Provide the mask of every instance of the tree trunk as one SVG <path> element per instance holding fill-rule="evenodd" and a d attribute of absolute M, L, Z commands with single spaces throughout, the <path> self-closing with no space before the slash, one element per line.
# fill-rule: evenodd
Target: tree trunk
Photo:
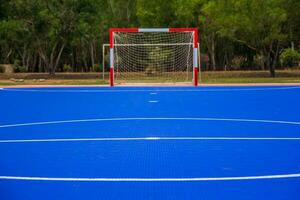
<path fill-rule="evenodd" d="M 56 59 L 55 66 L 53 67 L 54 69 L 54 74 L 58 65 L 63 51 L 65 46 L 65 44 L 62 44 L 62 45 Z"/>
<path fill-rule="evenodd" d="M 272 63 L 270 66 L 270 76 L 274 78 L 275 76 L 276 78 L 275 67 Z"/>
<path fill-rule="evenodd" d="M 95 64 L 94 53 L 94 45 L 92 42 L 90 46 L 91 58 L 91 62 L 92 68 L 93 68 Z"/>
<path fill-rule="evenodd" d="M 205 39 L 206 39 L 208 53 L 210 58 L 211 69 L 214 70 L 216 70 L 216 64 L 215 53 L 216 55 L 215 48 L 215 34 L 213 33 L 208 33 L 208 34 Z"/>
<path fill-rule="evenodd" d="M 216 70 L 216 65 L 215 54 L 216 56 L 215 51 L 215 43 L 214 38 L 212 38 L 211 45 L 211 54 L 212 64 L 212 68 L 215 72 Z"/>
<path fill-rule="evenodd" d="M 19 54 L 21 54 L 22 62 L 22 66 L 27 68 L 26 63 L 26 55 L 27 53 L 25 48 L 27 47 L 24 47 L 24 49 L 22 53 Z"/>
<path fill-rule="evenodd" d="M 271 76 L 274 77 L 276 76 L 275 70 L 277 62 L 277 61 L 279 54 L 279 42 L 277 42 L 276 45 L 276 49 L 274 55 L 272 57 L 271 69 L 272 68 Z"/>
<path fill-rule="evenodd" d="M 263 70 L 264 72 L 265 68 L 265 59 L 266 61 L 265 57 L 266 59 L 264 51 L 260 51 L 260 56 L 262 56 L 262 59 L 259 64 L 260 64 L 261 70 Z"/>
<path fill-rule="evenodd" d="M 42 69 L 42 60 L 41 56 L 38 56 L 38 72 L 44 72 L 44 69 Z"/>
<path fill-rule="evenodd" d="M 266 59 L 267 63 L 267 67 L 269 68 L 270 74 L 271 77 L 275 77 L 276 76 L 275 71 L 275 67 L 272 63 L 272 54 L 271 56 L 273 47 L 273 41 L 269 46 L 267 50 L 267 61 Z"/>
<path fill-rule="evenodd" d="M 50 61 L 48 67 L 50 76 L 51 75 L 55 75 L 55 71 L 54 60 L 57 44 L 58 46 L 58 44 L 57 40 L 52 48 L 50 56 L 50 60 L 49 58 Z"/>
<path fill-rule="evenodd" d="M 224 57 L 224 64 L 223 62 L 224 67 L 224 71 L 227 71 L 227 68 L 229 64 L 229 60 L 228 56 L 229 58 L 228 53 L 226 49 Z"/>
<path fill-rule="evenodd" d="M 42 59 L 44 63 L 43 67 L 44 65 L 44 69 L 45 73 L 46 71 L 50 74 L 52 74 L 52 71 L 50 65 L 51 67 L 51 59 L 49 62 L 49 59 L 45 52 L 47 52 L 42 48 L 44 47 L 40 46 L 38 48 L 38 52 L 41 59 L 41 61 Z"/>
<path fill-rule="evenodd" d="M 9 63 L 9 59 L 11 54 L 13 53 L 13 49 L 10 49 L 6 55 L 4 59 L 4 63 Z"/>
<path fill-rule="evenodd" d="M 86 72 L 88 67 L 87 60 L 86 61 L 86 56 L 83 56 L 82 60 L 84 64 L 84 72 Z"/>
<path fill-rule="evenodd" d="M 28 73 L 31 69 L 30 68 L 30 61 L 31 55 L 29 55 L 31 54 L 27 55 L 26 64 L 26 70 Z"/>
<path fill-rule="evenodd" d="M 36 69 L 37 65 L 37 56 L 35 52 L 33 55 L 33 59 L 32 68 L 33 72 L 38 72 L 39 70 L 40 69 Z"/>
<path fill-rule="evenodd" d="M 39 50 L 39 54 L 40 56 L 43 60 L 46 66 L 46 68 L 50 75 L 55 75 L 55 72 L 60 60 L 62 52 L 63 52 L 65 45 L 66 44 L 62 44 L 59 51 L 57 55 L 56 54 L 58 43 L 57 41 L 52 48 L 50 56 L 50 59 L 46 54 L 40 46 Z"/>
<path fill-rule="evenodd" d="M 49 75 L 55 75 L 55 71 L 53 67 L 49 66 Z"/>
<path fill-rule="evenodd" d="M 73 72 L 76 72 L 76 62 L 75 64 L 76 60 L 75 61 L 76 58 L 75 57 L 76 53 L 76 49 L 75 52 L 73 48 L 72 50 L 71 59 L 71 63 L 73 70 Z"/>

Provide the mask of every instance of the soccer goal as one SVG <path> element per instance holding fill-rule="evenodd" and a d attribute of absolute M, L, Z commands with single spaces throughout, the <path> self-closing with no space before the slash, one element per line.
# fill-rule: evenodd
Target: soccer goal
<path fill-rule="evenodd" d="M 172 83 L 176 84 L 185 83 L 189 83 L 197 86 L 199 69 L 198 64 L 198 32 L 196 28 L 177 28 L 155 29 L 133 28 L 111 28 L 110 33 L 110 85 L 113 86 L 116 84 L 132 84 L 136 83 L 149 84 Z"/>

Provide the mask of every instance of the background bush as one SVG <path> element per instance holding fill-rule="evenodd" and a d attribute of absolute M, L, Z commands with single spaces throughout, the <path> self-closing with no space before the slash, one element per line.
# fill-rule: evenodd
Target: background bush
<path fill-rule="evenodd" d="M 298 66 L 298 62 L 300 61 L 300 53 L 296 50 L 289 48 L 288 49 L 284 49 L 280 56 L 280 59 L 283 66 L 287 67 L 291 67 Z"/>
<path fill-rule="evenodd" d="M 23 73 L 27 71 L 26 69 L 27 68 L 21 65 L 21 61 L 16 59 L 15 61 L 14 59 L 13 69 L 14 67 L 14 72 L 17 73 Z"/>
<path fill-rule="evenodd" d="M 103 68 L 102 64 L 97 64 L 93 66 L 93 71 L 96 72 L 102 72 Z"/>
<path fill-rule="evenodd" d="M 66 65 L 66 63 L 63 67 L 63 72 L 72 72 L 72 67 L 70 65 Z"/>

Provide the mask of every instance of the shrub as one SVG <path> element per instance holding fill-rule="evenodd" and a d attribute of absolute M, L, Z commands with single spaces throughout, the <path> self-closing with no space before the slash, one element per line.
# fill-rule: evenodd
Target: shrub
<path fill-rule="evenodd" d="M 260 54 L 258 54 L 254 56 L 254 65 L 255 65 L 257 69 L 261 69 L 264 65 L 264 57 Z"/>
<path fill-rule="evenodd" d="M 241 56 L 235 56 L 231 61 L 231 69 L 236 70 L 242 69 L 241 68 L 245 61 L 246 60 L 245 57 Z"/>
<path fill-rule="evenodd" d="M 63 72 L 72 72 L 72 67 L 70 65 L 66 65 L 66 63 L 63 67 Z"/>
<path fill-rule="evenodd" d="M 14 72 L 19 73 L 27 72 L 26 71 L 26 67 L 21 65 L 21 64 L 20 60 L 17 60 L 17 58 L 14 62 L 13 66 L 14 70 Z"/>
<path fill-rule="evenodd" d="M 296 50 L 289 48 L 288 49 L 284 49 L 280 56 L 280 58 L 281 62 L 284 67 L 290 67 L 297 66 L 297 65 L 300 60 L 300 53 Z"/>
<path fill-rule="evenodd" d="M 103 68 L 104 67 L 100 64 L 97 64 L 93 66 L 93 71 L 96 72 L 102 72 Z"/>
<path fill-rule="evenodd" d="M 147 68 L 146 66 L 145 72 L 146 76 L 154 76 L 158 74 L 159 74 L 160 70 L 159 71 L 158 67 L 154 66 L 148 66 Z"/>
<path fill-rule="evenodd" d="M 19 68 L 21 64 L 20 61 L 21 60 L 16 60 L 18 59 L 14 60 L 13 69 L 14 67 L 14 72 L 19 72 Z"/>
<path fill-rule="evenodd" d="M 20 66 L 19 68 L 19 72 L 22 73 L 27 72 L 27 70 L 25 66 Z"/>

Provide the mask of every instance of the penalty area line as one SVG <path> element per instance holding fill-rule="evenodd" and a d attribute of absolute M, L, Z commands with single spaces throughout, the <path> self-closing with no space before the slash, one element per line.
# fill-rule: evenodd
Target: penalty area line
<path fill-rule="evenodd" d="M 0 180 L 14 180 L 37 181 L 53 181 L 76 182 L 179 182 L 212 181 L 229 181 L 248 180 L 271 179 L 297 178 L 299 179 L 300 175 L 299 173 L 297 174 L 293 174 L 271 175 L 251 176 L 229 177 L 202 177 L 180 178 L 75 178 L 53 177 L 38 177 L 16 176 L 0 176 Z"/>

